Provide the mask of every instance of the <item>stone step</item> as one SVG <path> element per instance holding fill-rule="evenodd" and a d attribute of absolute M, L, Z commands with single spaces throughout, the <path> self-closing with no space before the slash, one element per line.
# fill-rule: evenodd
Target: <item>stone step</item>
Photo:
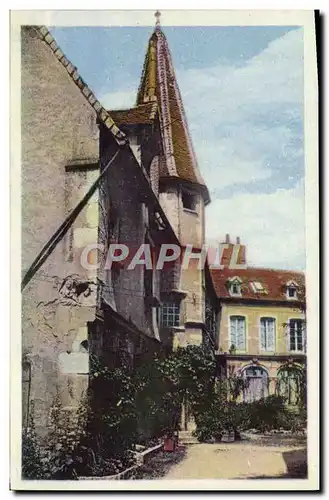
<path fill-rule="evenodd" d="M 180 431 L 179 434 L 179 442 L 183 444 L 197 444 L 198 442 L 197 438 L 194 435 L 193 437 L 192 431 Z"/>

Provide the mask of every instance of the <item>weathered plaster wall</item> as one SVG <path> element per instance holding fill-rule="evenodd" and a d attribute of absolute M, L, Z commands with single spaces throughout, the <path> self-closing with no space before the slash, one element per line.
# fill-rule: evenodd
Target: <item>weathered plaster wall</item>
<path fill-rule="evenodd" d="M 25 271 L 74 206 L 79 202 L 88 189 L 97 172 L 65 172 L 65 166 L 74 164 L 98 163 L 98 130 L 95 113 L 46 44 L 37 37 L 33 29 L 23 27 L 21 42 L 22 51 L 21 68 L 22 96 L 21 132 L 22 136 L 21 160 L 22 182 L 22 270 Z M 46 435 L 49 421 L 49 409 L 57 392 L 59 391 L 63 406 L 69 409 L 77 406 L 83 391 L 87 386 L 88 357 L 79 344 L 88 337 L 87 322 L 93 320 L 95 315 L 96 294 L 94 288 L 78 296 L 69 289 L 70 281 L 63 287 L 63 278 L 78 274 L 80 280 L 89 280 L 88 272 L 82 269 L 76 259 L 70 257 L 68 247 L 70 236 L 74 255 L 90 228 L 90 239 L 97 241 L 95 208 L 98 201 L 94 198 L 75 222 L 71 232 L 60 242 L 44 264 L 22 293 L 22 341 L 23 357 L 31 363 L 31 380 L 30 397 L 35 403 L 35 424 L 39 434 Z"/>

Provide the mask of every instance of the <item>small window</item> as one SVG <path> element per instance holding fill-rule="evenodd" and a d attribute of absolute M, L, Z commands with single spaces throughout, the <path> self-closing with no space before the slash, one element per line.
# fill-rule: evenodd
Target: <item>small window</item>
<path fill-rule="evenodd" d="M 231 296 L 241 296 L 241 284 L 240 280 L 236 278 L 237 279 L 230 280 L 228 284 L 229 292 Z"/>
<path fill-rule="evenodd" d="M 168 303 L 163 303 L 161 307 L 161 322 L 162 326 L 169 327 L 174 327 L 179 326 L 180 322 L 180 305 L 176 303 L 170 303 L 166 302 Z"/>
<path fill-rule="evenodd" d="M 196 204 L 197 206 L 196 199 L 196 195 L 190 193 L 190 192 L 183 190 L 182 191 L 182 200 L 183 208 L 186 209 L 193 211 L 196 211 Z"/>
<path fill-rule="evenodd" d="M 300 352 L 304 352 L 304 338 L 305 334 L 304 330 L 305 330 L 304 320 L 300 319 L 290 319 L 289 324 L 289 347 L 290 351 Z"/>
<path fill-rule="evenodd" d="M 246 350 L 246 318 L 243 316 L 230 316 L 230 345 L 235 347 L 235 349 L 240 350 Z"/>
<path fill-rule="evenodd" d="M 262 351 L 275 351 L 276 322 L 275 318 L 262 317 L 260 321 L 261 348 Z"/>
<path fill-rule="evenodd" d="M 292 281 L 288 281 L 286 284 L 286 295 L 288 300 L 293 300 L 298 298 L 298 286 L 296 282 Z"/>
<path fill-rule="evenodd" d="M 258 281 L 255 281 L 250 283 L 252 288 L 255 294 L 256 293 L 266 293 L 266 291 L 263 284 L 262 283 Z"/>
<path fill-rule="evenodd" d="M 288 287 L 287 291 L 287 295 L 289 299 L 293 299 L 297 298 L 297 289 L 294 287 Z"/>
<path fill-rule="evenodd" d="M 84 353 L 88 353 L 89 349 L 88 340 L 85 340 L 81 342 L 79 348 L 79 352 Z"/>

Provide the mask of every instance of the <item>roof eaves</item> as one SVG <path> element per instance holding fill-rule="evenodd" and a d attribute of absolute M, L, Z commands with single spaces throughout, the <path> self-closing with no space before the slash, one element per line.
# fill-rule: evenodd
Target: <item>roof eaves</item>
<path fill-rule="evenodd" d="M 42 25 L 43 26 L 34 26 L 40 38 L 47 44 L 54 54 L 57 59 L 67 71 L 72 80 L 78 87 L 88 103 L 93 107 L 99 119 L 105 126 L 113 136 L 116 142 L 120 145 L 126 144 L 128 140 L 125 134 L 119 129 L 106 109 L 100 103 L 92 91 L 79 74 L 76 67 L 72 64 L 62 51 L 51 34 L 46 26 Z"/>

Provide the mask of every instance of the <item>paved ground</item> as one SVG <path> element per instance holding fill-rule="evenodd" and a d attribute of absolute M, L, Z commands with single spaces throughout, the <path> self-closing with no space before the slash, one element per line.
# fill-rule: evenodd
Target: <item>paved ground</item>
<path fill-rule="evenodd" d="M 202 479 L 261 478 L 306 477 L 306 445 L 305 438 L 294 438 L 262 437 L 258 436 L 242 442 L 209 444 L 196 444 L 180 448 L 176 454 L 161 454 L 154 458 L 148 465 L 143 474 L 142 478 L 183 479 Z"/>

